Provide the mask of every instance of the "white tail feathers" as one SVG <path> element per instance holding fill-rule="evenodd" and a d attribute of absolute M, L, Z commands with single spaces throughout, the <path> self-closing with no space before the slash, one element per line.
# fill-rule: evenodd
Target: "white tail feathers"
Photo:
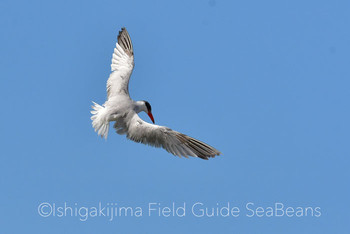
<path fill-rule="evenodd" d="M 91 112 L 92 116 L 91 118 L 93 127 L 97 133 L 106 139 L 107 139 L 108 134 L 109 130 L 109 122 L 106 115 L 106 108 L 94 102 L 92 103 L 94 104 L 92 107 L 93 110 Z"/>

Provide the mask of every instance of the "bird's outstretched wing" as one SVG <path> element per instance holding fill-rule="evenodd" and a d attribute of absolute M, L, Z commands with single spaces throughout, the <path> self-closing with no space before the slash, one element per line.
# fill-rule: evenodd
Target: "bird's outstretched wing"
<path fill-rule="evenodd" d="M 126 29 L 122 28 L 118 36 L 118 41 L 116 44 L 116 49 L 115 47 L 112 59 L 111 68 L 112 73 L 111 73 L 107 82 L 107 95 L 108 99 L 116 95 L 129 95 L 128 86 L 130 77 L 133 70 L 134 64 L 134 59 L 133 48 L 131 40 L 129 35 Z"/>
<path fill-rule="evenodd" d="M 161 147 L 174 155 L 187 157 L 190 156 L 206 159 L 220 155 L 220 152 L 207 144 L 186 135 L 178 132 L 166 127 L 152 124 L 148 123 L 144 121 L 134 112 L 129 112 L 127 115 L 120 119 L 120 121 L 117 120 L 114 126 L 119 134 L 127 134 L 127 138 L 136 142 L 137 142 L 157 147 Z"/>

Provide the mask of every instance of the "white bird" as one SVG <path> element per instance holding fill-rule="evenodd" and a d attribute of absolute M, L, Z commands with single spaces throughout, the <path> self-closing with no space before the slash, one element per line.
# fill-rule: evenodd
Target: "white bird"
<path fill-rule="evenodd" d="M 130 97 L 128 87 L 130 77 L 134 67 L 134 55 L 132 43 L 129 35 L 126 29 L 122 28 L 118 36 L 118 41 L 114 50 L 111 66 L 111 73 L 107 82 L 107 100 L 102 106 L 94 102 L 93 103 L 91 114 L 92 125 L 96 132 L 102 137 L 107 138 L 109 129 L 109 123 L 115 121 L 114 127 L 118 134 L 125 134 L 128 139 L 141 143 L 157 147 L 161 147 L 174 155 L 187 157 L 190 156 L 206 159 L 220 155 L 220 152 L 207 144 L 193 138 L 164 126 L 160 126 L 143 121 L 137 114 L 142 111 L 148 114 L 154 124 L 154 119 L 152 114 L 151 105 L 146 101 L 133 101 Z"/>

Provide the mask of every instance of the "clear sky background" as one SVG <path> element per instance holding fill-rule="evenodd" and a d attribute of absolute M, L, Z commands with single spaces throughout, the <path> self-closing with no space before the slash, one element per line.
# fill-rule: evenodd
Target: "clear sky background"
<path fill-rule="evenodd" d="M 0 42 L 1 152 L 0 229 L 4 233 L 350 233 L 349 152 L 350 22 L 350 1 L 220 1 L 13 1 L 1 0 L 0 5 Z M 136 100 L 147 100 L 151 103 L 156 123 L 167 126 L 197 138 L 218 148 L 224 155 L 207 161 L 195 158 L 180 159 L 162 150 L 134 143 L 115 133 L 111 127 L 107 142 L 98 137 L 91 127 L 90 112 L 91 100 L 102 104 L 106 97 L 105 84 L 110 72 L 110 63 L 118 32 L 122 26 L 127 27 L 133 42 L 135 53 L 135 68 L 130 84 L 130 94 Z M 43 201 L 57 206 L 90 207 L 116 202 L 118 206 L 143 207 L 143 217 L 116 217 L 110 222 L 107 217 L 90 217 L 84 222 L 77 217 L 40 217 L 38 207 Z M 253 202 L 255 207 L 271 207 L 277 202 L 293 207 L 321 207 L 321 217 L 247 217 L 245 207 L 248 202 Z M 241 207 L 240 217 L 193 217 L 190 206 L 201 201 L 207 208 L 228 205 Z M 158 217 L 156 212 L 149 218 L 147 209 L 150 202 L 161 203 L 161 207 L 187 204 L 186 217 Z M 141 117 L 149 122 L 147 115 L 142 112 Z"/>

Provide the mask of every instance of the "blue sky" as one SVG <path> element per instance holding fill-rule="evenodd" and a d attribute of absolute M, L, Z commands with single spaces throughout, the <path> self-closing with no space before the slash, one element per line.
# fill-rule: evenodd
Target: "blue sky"
<path fill-rule="evenodd" d="M 2 233 L 270 233 L 350 233 L 349 217 L 350 194 L 349 149 L 350 22 L 349 1 L 46 1 L 6 1 L 0 1 L 0 58 L 1 76 L 0 83 L 1 111 L 0 220 Z M 167 126 L 202 140 L 218 148 L 224 155 L 207 161 L 198 159 L 179 159 L 162 150 L 134 143 L 114 133 L 111 128 L 108 141 L 100 139 L 91 127 L 90 112 L 91 100 L 103 104 L 106 97 L 105 86 L 110 70 L 110 62 L 118 31 L 123 26 L 127 27 L 133 42 L 135 53 L 135 67 L 130 84 L 130 94 L 136 100 L 148 100 L 151 104 L 156 123 Z M 89 217 L 85 222 L 75 215 L 41 217 L 37 209 L 44 201 L 55 207 L 90 208 L 111 203 L 119 207 L 142 207 L 142 217 L 115 217 L 112 222 L 105 217 Z M 274 207 L 276 203 L 292 208 L 303 207 L 320 208 L 320 216 L 266 217 L 267 207 Z M 240 208 L 240 217 L 195 217 L 190 208 L 198 202 L 203 203 L 202 208 L 236 206 Z M 186 205 L 186 217 L 167 217 L 147 214 L 149 203 L 161 203 L 160 207 Z M 263 207 L 264 217 L 248 217 L 249 211 L 245 206 L 251 202 L 251 208 Z M 148 116 L 142 112 L 141 117 L 148 121 Z"/>

